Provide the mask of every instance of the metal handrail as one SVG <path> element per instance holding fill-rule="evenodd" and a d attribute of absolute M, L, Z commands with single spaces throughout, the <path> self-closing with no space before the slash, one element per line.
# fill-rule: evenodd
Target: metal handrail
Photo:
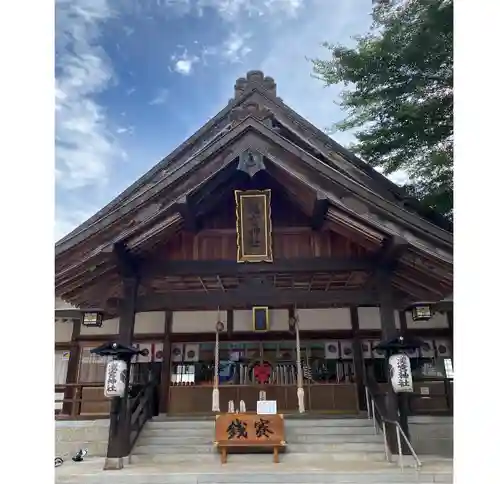
<path fill-rule="evenodd" d="M 391 463 L 391 459 L 387 441 L 386 424 L 390 424 L 395 425 L 398 448 L 399 462 L 402 472 L 404 467 L 401 438 L 401 434 L 406 443 L 416 463 L 417 468 L 421 467 L 422 464 L 409 440 L 398 421 L 390 419 L 384 416 L 373 395 L 372 391 L 365 384 L 365 395 L 367 406 L 368 418 L 373 420 L 374 424 L 375 433 L 378 433 L 377 420 L 374 415 L 376 411 L 382 423 L 382 428 L 384 436 L 384 444 L 386 459 Z"/>

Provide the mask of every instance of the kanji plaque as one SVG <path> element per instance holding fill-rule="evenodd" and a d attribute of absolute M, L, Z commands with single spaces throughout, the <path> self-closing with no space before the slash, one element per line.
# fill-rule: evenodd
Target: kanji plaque
<path fill-rule="evenodd" d="M 284 424 L 283 414 L 269 415 L 243 414 L 221 414 L 216 417 L 215 434 L 215 439 L 217 444 L 233 444 L 238 446 L 245 445 L 252 447 L 258 447 L 263 444 L 270 445 L 285 445 Z"/>
<path fill-rule="evenodd" d="M 272 247 L 272 231 L 271 216 L 270 212 L 271 190 L 253 190 L 245 191 L 235 190 L 236 210 L 237 234 L 237 262 L 273 262 Z"/>

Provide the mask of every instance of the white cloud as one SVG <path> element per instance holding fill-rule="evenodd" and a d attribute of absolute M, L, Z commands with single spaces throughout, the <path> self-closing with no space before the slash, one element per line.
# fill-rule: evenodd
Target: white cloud
<path fill-rule="evenodd" d="M 351 42 L 351 37 L 367 32 L 370 25 L 372 4 L 370 0 L 339 0 L 334 3 L 329 0 L 311 0 L 307 4 L 308 10 L 300 29 L 287 30 L 281 29 L 274 38 L 267 55 L 259 67 L 265 74 L 273 77 L 277 83 L 278 95 L 292 108 L 319 128 L 326 131 L 330 130 L 333 124 L 343 119 L 345 115 L 335 103 L 343 87 L 339 85 L 326 87 L 321 82 L 312 77 L 312 63 L 308 60 L 315 57 L 327 59 L 330 52 L 320 45 L 325 41 L 343 44 Z M 337 131 L 329 135 L 341 145 L 347 147 L 355 141 L 354 131 L 346 132 Z M 399 170 L 387 177 L 397 184 L 402 184 L 408 181 L 408 173 Z"/>
<path fill-rule="evenodd" d="M 56 242 L 73 230 L 76 227 L 92 216 L 100 207 L 95 207 L 96 210 L 90 209 L 81 209 L 73 207 L 71 209 L 60 204 L 56 206 L 56 219 L 54 229 L 54 239 Z"/>
<path fill-rule="evenodd" d="M 246 55 L 250 53 L 252 49 L 244 43 L 251 37 L 251 34 L 240 34 L 236 32 L 231 32 L 227 40 L 223 43 L 221 55 L 226 58 L 232 62 L 238 62 L 242 60 Z"/>
<path fill-rule="evenodd" d="M 193 59 L 182 59 L 177 61 L 176 61 L 174 69 L 177 72 L 184 75 L 189 75 L 191 72 L 194 61 Z"/>
<path fill-rule="evenodd" d="M 194 64 L 200 61 L 199 57 L 195 55 L 189 55 L 185 49 L 183 54 L 179 56 L 175 55 L 171 58 L 174 63 L 173 68 L 174 71 L 182 75 L 190 75 Z"/>
<path fill-rule="evenodd" d="M 282 28 L 269 44 L 268 53 L 259 67 L 266 74 L 276 79 L 279 96 L 294 109 L 321 129 L 327 129 L 342 118 L 343 114 L 334 103 L 343 87 L 339 86 L 324 87 L 320 81 L 312 78 L 312 65 L 308 58 L 327 58 L 329 53 L 321 44 L 325 41 L 332 41 L 340 43 L 348 42 L 351 36 L 366 32 L 369 27 L 371 19 L 369 15 L 372 5 L 370 0 L 345 0 L 333 2 L 329 0 L 312 0 L 307 3 L 308 10 L 299 28 Z M 344 138 L 343 142 L 353 138 L 337 132 L 334 138 Z"/>
<path fill-rule="evenodd" d="M 125 127 L 118 127 L 116 130 L 117 134 L 133 134 L 134 131 L 134 127 L 132 126 L 129 126 Z"/>
<path fill-rule="evenodd" d="M 113 162 L 125 156 L 116 141 L 116 128 L 108 118 L 105 108 L 97 101 L 97 96 L 108 88 L 114 81 L 112 66 L 105 52 L 99 45 L 101 27 L 113 14 L 107 0 L 56 0 L 56 80 L 55 91 L 56 137 L 55 141 L 56 153 L 56 209 L 55 232 L 56 239 L 68 232 L 91 215 L 95 207 L 90 207 L 88 196 L 79 196 L 79 190 L 91 186 L 94 193 L 107 182 L 110 169 Z"/>
<path fill-rule="evenodd" d="M 103 107 L 96 101 L 96 95 L 106 90 L 113 80 L 113 71 L 107 56 L 98 43 L 101 24 L 111 17 L 112 13 L 106 0 L 56 0 L 56 89 L 55 98 L 56 120 L 56 181 L 58 188 L 73 189 L 106 182 L 110 164 L 123 155 L 113 136 L 114 131 Z"/>
<path fill-rule="evenodd" d="M 168 98 L 168 94 L 169 94 L 168 90 L 163 88 L 159 90 L 157 94 L 149 103 L 151 105 L 158 105 L 165 104 Z"/>
<path fill-rule="evenodd" d="M 242 16 L 278 16 L 280 15 L 295 16 L 300 8 L 304 6 L 306 2 L 303 0 L 195 0 L 194 3 L 199 10 L 208 7 L 216 9 L 220 16 L 227 20 L 233 20 L 237 17 Z"/>
<path fill-rule="evenodd" d="M 119 0 L 120 9 L 134 15 L 157 17 L 159 13 L 166 12 L 170 15 L 185 15 L 189 13 L 196 13 L 202 17 L 207 9 L 215 10 L 223 19 L 232 21 L 238 18 L 251 16 L 254 17 L 266 17 L 273 20 L 279 20 L 280 16 L 295 16 L 301 8 L 306 6 L 308 0 L 139 0 Z"/>

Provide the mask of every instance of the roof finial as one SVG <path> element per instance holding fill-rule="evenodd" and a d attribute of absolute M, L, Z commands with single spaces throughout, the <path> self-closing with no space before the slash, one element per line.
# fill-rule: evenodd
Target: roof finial
<path fill-rule="evenodd" d="M 252 70 L 247 72 L 246 78 L 241 77 L 237 79 L 234 87 L 235 91 L 234 98 L 237 99 L 248 89 L 250 89 L 255 86 L 258 86 L 270 94 L 276 97 L 276 84 L 273 78 L 268 76 L 264 76 L 263 72 L 258 70 Z"/>

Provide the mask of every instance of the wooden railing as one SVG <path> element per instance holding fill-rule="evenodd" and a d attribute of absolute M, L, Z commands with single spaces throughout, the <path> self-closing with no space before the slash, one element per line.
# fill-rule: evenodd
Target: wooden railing
<path fill-rule="evenodd" d="M 414 379 L 414 392 L 408 395 L 409 415 L 453 415 L 453 381 L 442 377 L 439 378 L 435 377 L 431 378 L 427 377 L 426 379 Z M 377 391 L 384 396 L 389 390 L 389 384 L 380 382 L 377 386 Z"/>
<path fill-rule="evenodd" d="M 56 404 L 62 404 L 62 410 L 56 410 L 56 420 L 79 420 L 103 418 L 110 418 L 111 399 L 105 397 L 103 383 L 80 383 L 75 384 L 55 385 L 55 393 L 64 394 L 65 398 L 55 398 Z M 128 441 L 122 448 L 125 456 L 131 451 L 145 424 L 154 415 L 154 393 L 157 382 L 152 381 L 142 384 L 133 385 L 127 401 L 128 407 L 127 416 L 130 420 Z M 71 398 L 66 398 L 69 394 Z"/>
<path fill-rule="evenodd" d="M 103 383 L 72 383 L 61 385 L 55 385 L 55 404 L 56 409 L 55 411 L 56 419 L 86 419 L 109 418 L 110 399 L 104 396 L 104 387 Z M 62 394 L 62 398 L 57 396 L 57 394 Z M 58 409 L 57 407 L 63 407 Z"/>
<path fill-rule="evenodd" d="M 391 463 L 392 457 L 391 453 L 394 453 L 395 448 L 392 448 L 389 436 L 389 426 L 396 432 L 397 450 L 401 470 L 403 471 L 404 465 L 403 454 L 410 453 L 415 460 L 417 470 L 422 464 L 415 451 L 408 437 L 405 433 L 400 423 L 396 420 L 388 418 L 387 408 L 384 396 L 377 392 L 378 384 L 374 381 L 370 381 L 370 378 L 365 378 L 365 389 L 368 418 L 374 422 L 374 427 L 375 433 L 378 433 L 378 429 L 382 429 L 383 434 L 386 459 Z M 403 450 L 403 443 L 407 449 Z"/>
<path fill-rule="evenodd" d="M 409 395 L 409 409 L 410 415 L 453 415 L 453 381 L 445 378 L 427 378 L 425 379 L 414 381 L 415 392 Z M 420 392 L 422 387 L 428 388 L 430 393 L 426 394 Z"/>
<path fill-rule="evenodd" d="M 132 450 L 142 429 L 147 421 L 153 416 L 154 392 L 156 385 L 156 381 L 151 381 L 141 386 L 137 395 L 129 399 L 130 417 L 130 426 L 129 449 L 129 453 Z"/>

